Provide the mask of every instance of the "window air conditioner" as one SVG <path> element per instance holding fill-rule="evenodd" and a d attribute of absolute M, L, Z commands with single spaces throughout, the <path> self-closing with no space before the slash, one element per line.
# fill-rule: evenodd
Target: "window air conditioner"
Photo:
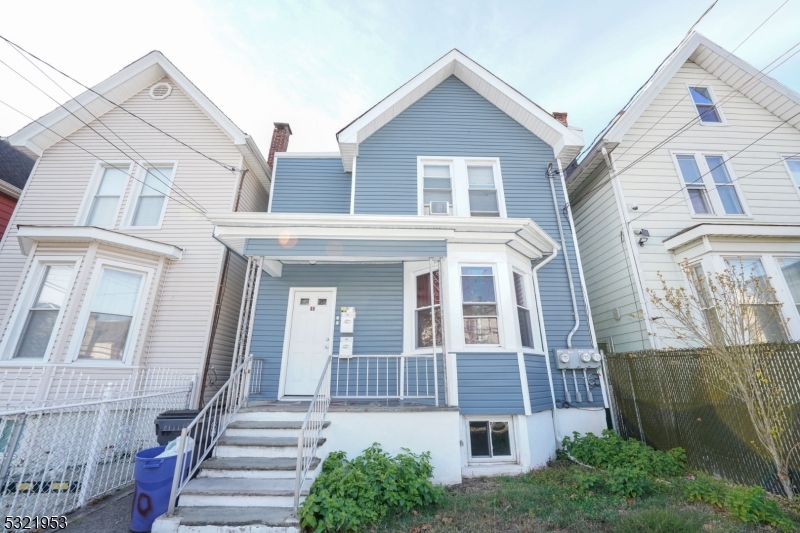
<path fill-rule="evenodd" d="M 447 201 L 430 201 L 430 215 L 449 215 L 449 206 Z"/>

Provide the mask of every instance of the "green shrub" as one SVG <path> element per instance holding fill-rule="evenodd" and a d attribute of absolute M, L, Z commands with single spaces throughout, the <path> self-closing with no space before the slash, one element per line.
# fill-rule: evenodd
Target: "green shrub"
<path fill-rule="evenodd" d="M 718 506 L 724 507 L 725 497 L 727 492 L 727 488 L 724 483 L 707 476 L 699 475 L 693 480 L 688 482 L 684 489 L 684 494 L 689 502 L 694 502 L 696 501 Z"/>
<path fill-rule="evenodd" d="M 302 527 L 320 532 L 329 531 L 351 532 L 381 520 L 389 513 L 402 513 L 440 502 L 444 493 L 443 488 L 434 486 L 430 481 L 433 471 L 429 453 L 413 454 L 408 450 L 394 457 L 383 451 L 379 444 L 375 443 L 356 458 L 348 460 L 345 452 L 332 452 L 322 465 L 322 470 L 312 486 L 309 494 L 298 513 Z"/>
<path fill-rule="evenodd" d="M 603 474 L 597 471 L 591 471 L 589 472 L 577 472 L 575 475 L 575 480 L 577 484 L 578 492 L 582 494 L 592 491 L 596 491 L 603 487 L 605 480 Z"/>
<path fill-rule="evenodd" d="M 624 516 L 613 530 L 616 533 L 639 533 L 643 532 L 654 533 L 694 533 L 702 531 L 704 520 L 700 513 L 682 513 L 672 509 L 651 509 Z"/>
<path fill-rule="evenodd" d="M 651 486 L 646 472 L 637 468 L 626 468 L 620 467 L 607 470 L 608 475 L 607 484 L 610 491 L 615 494 L 629 498 L 637 498 L 645 494 L 650 491 Z"/>
<path fill-rule="evenodd" d="M 683 449 L 677 448 L 664 452 L 655 450 L 643 443 L 630 439 L 626 440 L 614 431 L 605 430 L 600 438 L 590 432 L 583 436 L 576 432 L 573 438 L 565 437 L 562 443 L 565 450 L 578 461 L 606 470 L 614 468 L 628 468 L 640 470 L 651 476 L 661 477 L 681 475 L 685 469 L 686 456 Z"/>

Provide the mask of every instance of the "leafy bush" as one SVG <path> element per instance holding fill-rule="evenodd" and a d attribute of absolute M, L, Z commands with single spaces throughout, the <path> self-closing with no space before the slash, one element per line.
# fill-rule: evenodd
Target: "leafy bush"
<path fill-rule="evenodd" d="M 672 509 L 651 509 L 627 515 L 621 519 L 618 525 L 614 530 L 615 533 L 639 533 L 643 532 L 654 533 L 694 533 L 702 531 L 704 520 L 702 516 L 696 513 L 682 513 Z"/>
<path fill-rule="evenodd" d="M 725 508 L 729 513 L 745 522 L 762 523 L 767 523 L 783 531 L 795 531 L 796 525 L 788 518 L 775 501 L 769 499 L 763 488 L 757 486 L 747 487 L 739 486 L 730 488 L 723 483 L 707 476 L 699 475 L 696 479 L 687 483 L 684 491 L 688 501 L 699 501 Z"/>
<path fill-rule="evenodd" d="M 607 484 L 610 491 L 615 494 L 629 498 L 637 498 L 649 492 L 651 486 L 646 472 L 637 468 L 624 468 L 621 467 L 608 470 L 608 477 Z"/>
<path fill-rule="evenodd" d="M 389 513 L 402 513 L 440 502 L 444 493 L 443 488 L 434 486 L 430 481 L 433 471 L 428 452 L 418 455 L 407 450 L 394 457 L 383 451 L 379 444 L 375 443 L 356 458 L 348 460 L 345 452 L 332 452 L 322 465 L 322 470 L 312 486 L 309 494 L 298 513 L 302 527 L 320 532 L 329 531 L 351 532 L 381 520 Z"/>
<path fill-rule="evenodd" d="M 684 472 L 686 459 L 685 451 L 679 447 L 665 452 L 657 451 L 643 443 L 632 439 L 626 440 L 614 431 L 604 430 L 601 438 L 589 432 L 584 437 L 575 431 L 573 438 L 565 437 L 562 443 L 565 450 L 573 457 L 580 462 L 606 470 L 616 468 L 625 468 L 643 471 L 648 475 L 658 477 L 679 475 Z"/>
<path fill-rule="evenodd" d="M 577 472 L 575 476 L 575 480 L 578 486 L 578 492 L 582 494 L 586 493 L 590 491 L 595 491 L 604 486 L 605 482 L 604 476 L 600 472 L 594 471 L 589 472 Z"/>

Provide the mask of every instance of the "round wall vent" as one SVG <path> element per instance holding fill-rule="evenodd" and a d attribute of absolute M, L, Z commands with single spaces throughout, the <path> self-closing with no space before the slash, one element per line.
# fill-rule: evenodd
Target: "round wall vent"
<path fill-rule="evenodd" d="M 160 100 L 165 98 L 171 94 L 172 88 L 170 84 L 165 82 L 159 82 L 152 86 L 149 93 L 151 97 L 156 100 Z"/>

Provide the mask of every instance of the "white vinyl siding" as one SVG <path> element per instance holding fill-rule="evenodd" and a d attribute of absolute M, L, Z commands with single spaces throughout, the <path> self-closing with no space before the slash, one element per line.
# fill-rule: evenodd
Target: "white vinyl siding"
<path fill-rule="evenodd" d="M 155 280 L 146 296 L 144 322 L 136 340 L 134 364 L 171 367 L 177 370 L 200 371 L 206 354 L 224 249 L 211 235 L 214 226 L 209 220 L 173 197 L 167 204 L 160 228 L 126 227 L 116 230 L 127 234 L 175 245 L 187 250 L 182 259 L 162 264 L 153 256 L 137 255 L 125 250 L 101 247 L 97 253 L 128 263 L 132 257 L 154 269 L 160 268 L 167 281 Z M 121 153 L 87 128 L 81 128 L 68 139 L 98 156 L 93 157 L 68 141 L 59 141 L 46 150 L 27 185 L 13 222 L 0 247 L 0 330 L 5 331 L 11 307 L 16 303 L 20 280 L 28 260 L 21 252 L 16 235 L 16 225 L 75 225 L 98 159 L 118 161 Z M 234 205 L 239 176 L 178 143 L 122 110 L 113 109 L 102 116 L 102 122 L 125 140 L 136 139 L 135 147 L 141 158 L 131 153 L 131 159 L 146 159 L 151 162 L 180 161 L 173 182 L 210 212 L 229 212 Z M 177 85 L 173 84 L 173 91 L 167 99 L 155 101 L 148 95 L 150 85 L 124 102 L 126 109 L 211 157 L 231 166 L 241 167 L 242 156 L 229 137 L 213 123 Z M 52 362 L 64 363 L 75 326 L 76 316 L 67 324 L 71 310 L 67 309 L 61 335 L 56 337 Z M 86 252 L 86 245 L 61 244 L 59 249 L 72 255 Z M 134 194 L 136 181 L 131 179 L 125 194 L 128 199 Z M 249 197 L 258 197 L 257 191 L 248 180 L 246 186 Z M 84 262 L 82 270 L 91 271 L 93 266 Z M 121 212 L 116 225 L 121 224 Z M 122 150 L 129 150 L 120 142 Z"/>

